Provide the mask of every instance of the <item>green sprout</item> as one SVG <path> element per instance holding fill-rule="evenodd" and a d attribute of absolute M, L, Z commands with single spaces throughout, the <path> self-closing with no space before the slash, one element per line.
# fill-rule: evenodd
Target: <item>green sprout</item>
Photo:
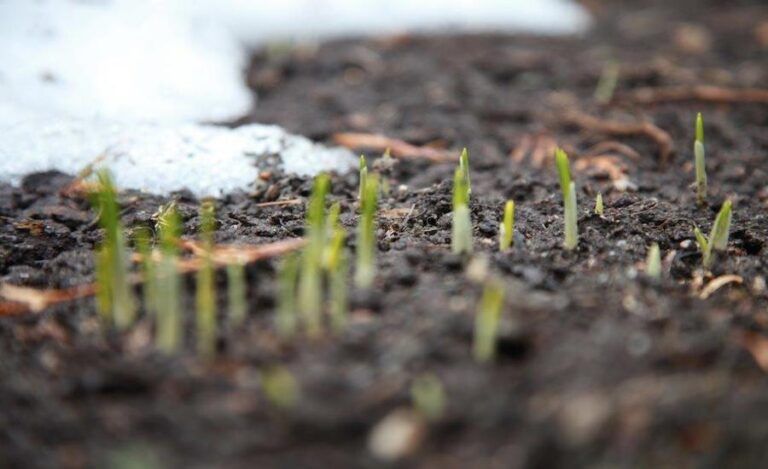
<path fill-rule="evenodd" d="M 709 268 L 712 264 L 714 251 L 726 251 L 732 218 L 732 201 L 726 199 L 717 215 L 708 238 L 706 239 L 698 227 L 694 227 L 694 233 L 702 255 L 702 263 L 705 268 Z"/>
<path fill-rule="evenodd" d="M 571 175 L 568 155 L 561 149 L 557 148 L 555 151 L 555 160 L 558 173 L 561 191 L 564 201 L 568 196 L 571 179 Z"/>
<path fill-rule="evenodd" d="M 647 276 L 654 279 L 659 279 L 662 273 L 661 256 L 659 245 L 657 243 L 653 243 L 649 249 L 647 256 L 645 271 Z"/>
<path fill-rule="evenodd" d="M 503 221 L 500 227 L 499 239 L 500 247 L 500 251 L 505 252 L 512 246 L 514 238 L 515 210 L 515 205 L 514 201 L 510 200 L 506 202 L 504 210 Z"/>
<path fill-rule="evenodd" d="M 330 186 L 330 178 L 324 173 L 315 178 L 313 190 L 309 203 L 306 216 L 308 243 L 302 254 L 302 263 L 299 281 L 298 304 L 299 311 L 302 315 L 308 334 L 314 337 L 318 336 L 322 331 L 321 311 L 322 303 L 322 268 L 324 247 L 327 236 L 325 221 L 325 211 L 326 199 Z"/>
<path fill-rule="evenodd" d="M 102 169 L 97 173 L 100 189 L 94 194 L 92 202 L 99 214 L 99 224 L 105 232 L 105 236 L 96 258 L 97 263 L 96 272 L 98 288 L 97 301 L 102 317 L 108 322 L 112 322 L 120 330 L 127 328 L 134 322 L 136 313 L 136 306 L 129 277 L 130 256 L 126 244 L 124 232 L 119 220 L 119 209 L 117 201 L 117 192 L 112 177 L 106 169 Z"/>
<path fill-rule="evenodd" d="M 170 353 L 177 350 L 181 342 L 181 307 L 180 300 L 181 282 L 177 266 L 178 262 L 178 241 L 181 230 L 179 216 L 174 204 L 170 204 L 162 212 L 158 219 L 157 225 L 160 237 L 161 259 L 157 268 L 157 344 L 160 349 Z"/>
<path fill-rule="evenodd" d="M 298 401 L 300 396 L 299 386 L 295 378 L 287 369 L 280 367 L 273 367 L 261 372 L 261 381 L 262 389 L 268 402 L 278 408 L 286 410 L 294 407 Z"/>
<path fill-rule="evenodd" d="M 604 212 L 604 205 L 603 200 L 602 193 L 599 192 L 596 197 L 595 202 L 595 204 L 594 213 L 599 216 L 603 216 Z"/>
<path fill-rule="evenodd" d="M 620 67 L 617 61 L 611 60 L 604 66 L 599 80 L 594 93 L 595 100 L 600 104 L 608 104 L 612 99 L 619 80 Z"/>
<path fill-rule="evenodd" d="M 500 317 L 504 302 L 504 290 L 499 281 L 493 278 L 489 278 L 485 284 L 475 323 L 475 331 L 473 349 L 473 353 L 475 360 L 482 363 L 495 359 L 497 337 Z"/>
<path fill-rule="evenodd" d="M 469 160 L 469 152 L 465 147 L 460 155 L 459 166 L 462 171 L 464 178 L 466 182 L 466 190 L 468 197 L 471 193 L 471 186 Z M 469 199 L 467 196 L 467 203 Z"/>
<path fill-rule="evenodd" d="M 368 176 L 363 196 L 361 200 L 360 217 L 358 224 L 357 239 L 357 251 L 355 275 L 354 280 L 357 287 L 363 289 L 371 288 L 376 275 L 376 214 L 378 202 L 379 179 L 377 175 L 373 174 Z"/>
<path fill-rule="evenodd" d="M 578 245 L 577 206 L 577 200 L 575 187 L 575 183 L 571 180 L 569 187 L 568 196 L 564 201 L 564 218 L 565 222 L 564 239 L 564 248 L 567 250 L 572 250 Z"/>
<path fill-rule="evenodd" d="M 292 254 L 285 257 L 281 262 L 278 275 L 278 291 L 277 312 L 275 322 L 276 328 L 279 335 L 284 338 L 290 338 L 295 334 L 297 326 L 296 307 L 296 286 L 299 267 L 298 263 L 299 259 L 296 255 Z"/>
<path fill-rule="evenodd" d="M 415 409 L 427 419 L 431 421 L 439 420 L 444 415 L 446 397 L 442 383 L 439 378 L 432 374 L 426 374 L 418 377 L 413 381 L 410 390 L 411 400 Z"/>
<path fill-rule="evenodd" d="M 359 161 L 359 186 L 358 197 L 361 202 L 364 197 L 365 188 L 367 187 L 368 169 L 366 159 L 364 155 L 361 155 Z"/>
<path fill-rule="evenodd" d="M 145 306 L 145 310 L 148 314 L 153 315 L 157 312 L 157 278 L 155 261 L 153 258 L 153 252 L 151 242 L 151 230 L 147 227 L 139 227 L 135 233 L 135 243 L 142 260 L 141 265 L 143 284 L 143 298 Z"/>
<path fill-rule="evenodd" d="M 236 326 L 242 324 L 245 319 L 247 312 L 247 294 L 245 268 L 245 264 L 241 260 L 236 260 L 227 265 L 226 269 L 227 281 L 228 315 L 229 321 L 231 325 Z"/>
<path fill-rule="evenodd" d="M 215 352 L 216 328 L 216 302 L 214 270 L 212 256 L 213 252 L 213 237 L 215 230 L 215 210 L 214 203 L 209 200 L 202 203 L 200 211 L 202 247 L 203 247 L 202 264 L 197 273 L 197 287 L 196 294 L 197 316 L 196 320 L 197 330 L 197 343 L 198 353 L 205 357 L 211 357 Z"/>
<path fill-rule="evenodd" d="M 704 140 L 703 119 L 701 113 L 698 113 L 696 121 L 696 136 L 694 144 L 695 168 L 697 203 L 703 206 L 706 202 L 708 188 L 705 161 L 705 149 Z"/>
<path fill-rule="evenodd" d="M 338 333 L 342 331 L 346 325 L 348 310 L 347 278 L 349 269 L 348 266 L 348 256 L 344 246 L 346 237 L 346 232 L 339 226 L 335 231 L 330 244 L 327 267 L 329 276 L 329 286 L 330 290 L 329 301 L 329 308 L 332 327 L 334 331 Z"/>
<path fill-rule="evenodd" d="M 467 174 L 460 167 L 456 169 L 454 176 L 453 195 L 452 245 L 452 252 L 455 254 L 472 253 L 473 248 L 471 214 L 469 207 L 469 192 L 468 187 Z"/>

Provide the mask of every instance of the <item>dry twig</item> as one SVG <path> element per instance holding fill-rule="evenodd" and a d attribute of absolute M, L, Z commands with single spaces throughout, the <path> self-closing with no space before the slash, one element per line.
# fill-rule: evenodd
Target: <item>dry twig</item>
<path fill-rule="evenodd" d="M 376 134 L 354 133 L 335 133 L 333 137 L 334 142 L 340 145 L 354 150 L 367 149 L 383 152 L 389 149 L 393 157 L 406 158 L 414 158 L 425 159 L 429 161 L 437 163 L 454 162 L 458 160 L 458 154 L 448 151 L 426 146 L 416 146 L 403 141 Z"/>
<path fill-rule="evenodd" d="M 639 88 L 617 99 L 621 101 L 628 101 L 635 104 L 648 105 L 669 102 L 677 102 L 694 101 L 714 103 L 747 103 L 768 104 L 768 89 L 750 88 L 737 89 L 712 86 L 679 86 L 675 87 L 645 88 Z"/>

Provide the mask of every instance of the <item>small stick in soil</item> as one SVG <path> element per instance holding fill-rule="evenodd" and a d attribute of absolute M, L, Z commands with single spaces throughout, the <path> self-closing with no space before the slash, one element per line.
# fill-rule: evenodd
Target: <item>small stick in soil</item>
<path fill-rule="evenodd" d="M 404 141 L 387 137 L 382 135 L 359 133 L 336 133 L 333 136 L 333 141 L 339 145 L 355 150 L 366 149 L 382 152 L 389 150 L 393 156 L 400 158 L 408 158 L 423 159 L 436 163 L 444 163 L 456 161 L 456 157 L 450 151 L 437 149 L 427 146 L 414 146 Z"/>
<path fill-rule="evenodd" d="M 694 147 L 695 165 L 695 179 L 697 199 L 698 205 L 702 206 L 706 204 L 708 187 L 705 160 L 705 151 L 704 140 L 703 121 L 701 113 L 698 113 L 696 120 L 696 127 Z"/>
<path fill-rule="evenodd" d="M 277 207 L 281 206 L 298 205 L 302 204 L 302 199 L 297 198 L 295 199 L 280 200 L 276 201 L 259 203 L 254 205 L 254 207 L 261 208 Z"/>
<path fill-rule="evenodd" d="M 500 250 L 502 252 L 509 250 L 513 243 L 514 237 L 515 207 L 514 201 L 508 200 L 505 205 L 503 219 L 500 228 L 499 236 Z"/>
<path fill-rule="evenodd" d="M 475 324 L 475 331 L 473 349 L 473 355 L 476 361 L 483 363 L 491 361 L 495 358 L 499 323 L 501 312 L 504 302 L 504 288 L 496 278 L 489 278 L 486 282 L 477 314 Z"/>
<path fill-rule="evenodd" d="M 674 153 L 674 145 L 671 136 L 666 132 L 652 123 L 647 121 L 636 123 L 625 123 L 601 119 L 579 112 L 566 112 L 564 116 L 558 119 L 567 124 L 574 125 L 585 130 L 613 136 L 630 136 L 639 135 L 644 136 L 654 141 L 658 145 L 660 162 L 663 165 L 667 164 L 670 158 Z"/>
<path fill-rule="evenodd" d="M 647 276 L 653 279 L 660 279 L 662 271 L 661 256 L 660 249 L 657 243 L 653 243 L 649 249 L 646 262 L 645 271 Z"/>
<path fill-rule="evenodd" d="M 197 334 L 197 350 L 202 357 L 209 358 L 215 354 L 216 330 L 216 297 L 214 281 L 214 273 L 212 257 L 213 247 L 213 237 L 215 229 L 215 209 L 213 200 L 205 200 L 200 208 L 201 230 L 201 238 L 204 251 L 201 258 L 202 266 L 197 272 L 196 299 L 197 314 L 196 318 Z"/>
<path fill-rule="evenodd" d="M 749 103 L 760 104 L 768 104 L 768 89 L 752 88 L 735 89 L 712 86 L 681 86 L 677 87 L 643 88 L 634 90 L 628 94 L 619 97 L 613 101 L 628 102 L 640 105 L 649 105 L 673 102 L 698 102 L 722 104 L 745 104 Z"/>

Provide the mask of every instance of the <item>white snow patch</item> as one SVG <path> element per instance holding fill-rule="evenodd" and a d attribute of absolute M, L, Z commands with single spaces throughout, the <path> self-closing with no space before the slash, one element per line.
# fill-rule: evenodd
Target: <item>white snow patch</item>
<path fill-rule="evenodd" d="M 250 126 L 234 130 L 195 123 L 222 121 L 243 115 L 252 104 L 252 97 L 243 80 L 246 46 L 254 47 L 272 40 L 317 39 L 346 35 L 391 33 L 405 31 L 522 31 L 549 34 L 573 33 L 585 29 L 589 19 L 581 8 L 564 0 L 282 0 L 274 2 L 239 0 L 0 0 L 0 181 L 18 182 L 20 177 L 34 171 L 53 169 L 74 173 L 103 153 L 122 186 L 163 193 L 185 187 L 200 195 L 214 195 L 248 187 L 257 173 L 252 157 L 267 148 L 279 150 L 286 170 L 304 175 L 331 170 L 345 171 L 352 166 L 352 155 L 344 150 L 330 150 L 270 126 Z"/>
<path fill-rule="evenodd" d="M 326 170 L 347 171 L 357 164 L 346 149 L 328 149 L 299 136 L 291 135 L 278 126 L 248 125 L 234 129 L 198 124 L 125 124 L 108 121 L 68 119 L 64 120 L 31 122 L 7 128 L 2 138 L 17 142 L 12 154 L 0 147 L 0 179 L 18 183 L 24 175 L 34 171 L 56 170 L 73 175 L 90 164 L 111 169 L 118 187 L 137 189 L 152 193 L 164 193 L 187 189 L 199 196 L 220 196 L 236 190 L 248 190 L 257 179 L 258 169 L 253 162 L 260 157 L 280 156 L 282 169 L 306 177 Z"/>

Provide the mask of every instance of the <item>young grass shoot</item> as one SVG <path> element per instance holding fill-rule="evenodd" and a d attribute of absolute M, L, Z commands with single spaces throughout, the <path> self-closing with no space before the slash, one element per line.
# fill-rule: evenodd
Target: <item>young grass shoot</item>
<path fill-rule="evenodd" d="M 197 315 L 196 319 L 197 331 L 197 345 L 198 353 L 204 357 L 212 357 L 215 352 L 216 330 L 216 310 L 215 273 L 212 259 L 213 243 L 213 235 L 215 231 L 215 209 L 212 201 L 204 201 L 200 210 L 200 229 L 203 251 L 201 258 L 202 264 L 197 273 L 196 297 Z"/>
<path fill-rule="evenodd" d="M 325 213 L 326 197 L 330 187 L 330 178 L 324 173 L 315 178 L 314 186 L 309 203 L 306 216 L 308 243 L 302 254 L 302 266 L 299 280 L 298 307 L 309 336 L 316 337 L 322 332 L 322 268 L 324 248 L 327 237 L 325 219 Z"/>
<path fill-rule="evenodd" d="M 111 176 L 107 170 L 98 171 L 99 190 L 93 195 L 93 204 L 99 214 L 99 223 L 105 233 L 104 238 L 96 257 L 96 273 L 98 289 L 97 298 L 100 313 L 107 323 L 111 323 L 120 330 L 126 329 L 134 323 L 136 312 L 136 306 L 129 275 L 129 267 L 130 257 L 126 245 L 124 232 L 119 219 L 119 210 L 117 200 L 117 193 Z"/>
<path fill-rule="evenodd" d="M 453 209 L 452 232 L 452 240 L 451 245 L 453 253 L 458 255 L 471 253 L 473 249 L 471 214 L 469 207 L 469 199 L 468 174 L 461 166 L 455 169 L 453 189 Z"/>
<path fill-rule="evenodd" d="M 703 125 L 703 119 L 701 113 L 697 113 L 694 149 L 695 165 L 695 178 L 697 202 L 700 206 L 706 203 L 708 187 L 705 160 L 704 132 Z"/>
<path fill-rule="evenodd" d="M 283 338 L 290 338 L 295 335 L 298 324 L 296 309 L 297 304 L 296 299 L 296 286 L 298 277 L 299 265 L 299 258 L 294 254 L 290 254 L 285 257 L 281 261 L 278 273 L 277 300 L 277 309 L 275 321 L 275 325 L 279 336 Z"/>
<path fill-rule="evenodd" d="M 499 281 L 493 278 L 489 278 L 486 282 L 477 314 L 475 324 L 475 331 L 473 349 L 473 355 L 476 361 L 483 363 L 491 361 L 495 358 L 499 323 L 504 301 L 504 291 L 503 287 Z"/>
<path fill-rule="evenodd" d="M 653 243 L 649 249 L 647 256 L 645 267 L 645 272 L 648 277 L 653 279 L 657 279 L 661 278 L 662 270 L 660 249 L 658 243 Z"/>
<path fill-rule="evenodd" d="M 596 197 L 595 202 L 594 213 L 599 216 L 603 216 L 604 212 L 604 204 L 603 200 L 602 193 L 599 192 Z"/>
<path fill-rule="evenodd" d="M 574 182 L 572 181 L 568 156 L 562 149 L 558 148 L 555 153 L 555 160 L 558 173 L 561 190 L 563 196 L 565 228 L 564 229 L 564 243 L 563 245 L 566 250 L 574 250 L 578 244 L 578 229 L 577 224 L 578 220 L 576 191 Z"/>
<path fill-rule="evenodd" d="M 360 215 L 357 233 L 357 255 L 354 281 L 357 288 L 368 289 L 372 287 L 376 272 L 376 215 L 378 203 L 379 179 L 377 175 L 372 174 L 367 176 L 360 205 Z"/>
<path fill-rule="evenodd" d="M 515 211 L 515 205 L 513 200 L 508 200 L 505 205 L 503 219 L 500 228 L 499 237 L 500 251 L 504 252 L 509 250 L 513 243 L 514 237 Z"/>
<path fill-rule="evenodd" d="M 698 227 L 694 227 L 694 234 L 700 250 L 702 254 L 702 263 L 705 268 L 710 268 L 714 259 L 714 253 L 717 251 L 725 251 L 727 248 L 732 218 L 732 204 L 731 200 L 726 200 L 717 215 L 708 238 L 705 237 Z"/>
<path fill-rule="evenodd" d="M 166 352 L 175 352 L 181 344 L 181 330 L 182 326 L 180 297 L 181 289 L 181 280 L 177 269 L 178 259 L 178 242 L 181 231 L 180 224 L 180 219 L 173 203 L 163 210 L 158 219 L 157 226 L 160 236 L 161 259 L 157 268 L 157 347 Z"/>

